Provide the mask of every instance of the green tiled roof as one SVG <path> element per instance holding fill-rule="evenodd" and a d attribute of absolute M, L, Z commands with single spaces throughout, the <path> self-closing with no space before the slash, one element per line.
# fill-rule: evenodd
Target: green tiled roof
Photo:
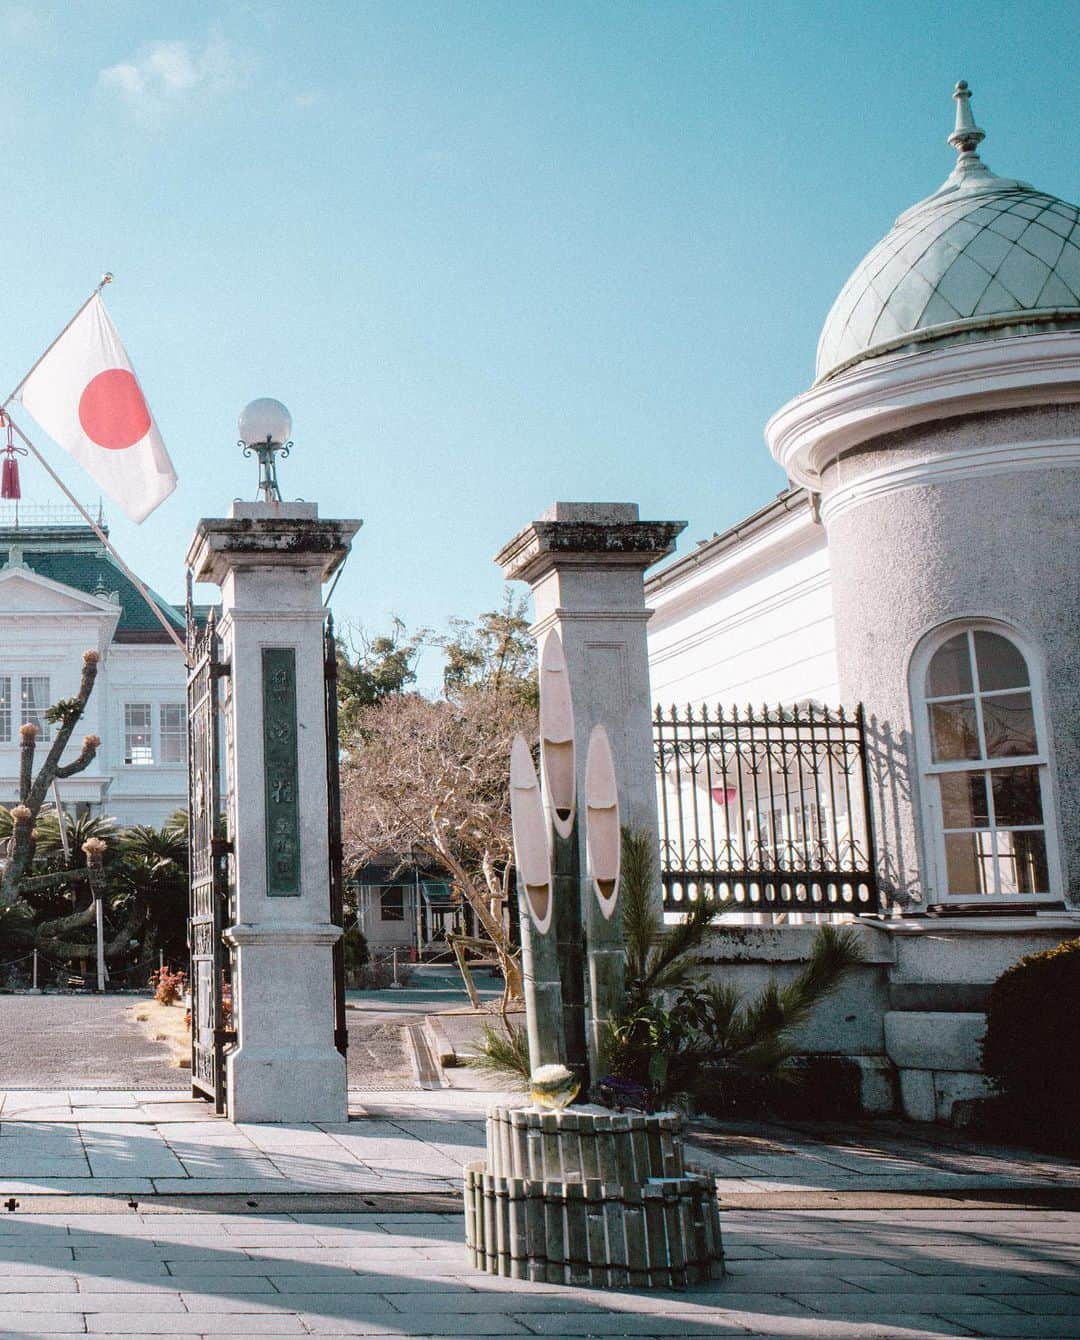
<path fill-rule="evenodd" d="M 0 528 L 0 567 L 8 562 L 12 546 L 17 546 L 24 565 L 40 576 L 90 595 L 108 596 L 118 592 L 121 614 L 115 637 L 116 642 L 159 642 L 170 645 L 169 638 L 137 589 L 104 548 L 88 526 L 42 526 L 23 528 Z M 184 630 L 184 618 L 181 609 L 151 591 L 159 606 L 180 632 Z"/>

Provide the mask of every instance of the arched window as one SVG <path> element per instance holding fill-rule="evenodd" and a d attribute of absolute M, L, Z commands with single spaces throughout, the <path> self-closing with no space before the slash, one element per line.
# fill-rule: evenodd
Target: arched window
<path fill-rule="evenodd" d="M 931 902 L 1047 898 L 1050 893 L 1050 853 L 1048 847 L 1049 786 L 1045 740 L 1038 696 L 1027 660 L 1015 641 L 993 626 L 975 625 L 935 638 L 915 666 L 916 727 L 922 745 L 930 843 L 937 868 Z"/>

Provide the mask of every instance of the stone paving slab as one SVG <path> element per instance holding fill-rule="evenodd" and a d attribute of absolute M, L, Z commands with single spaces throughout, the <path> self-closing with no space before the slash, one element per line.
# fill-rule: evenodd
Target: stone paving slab
<path fill-rule="evenodd" d="M 347 1124 L 233 1125 L 213 1115 L 206 1104 L 183 1093 L 156 1091 L 19 1090 L 0 1093 L 0 1197 L 69 1196 L 83 1192 L 111 1196 L 223 1196 L 305 1194 L 367 1195 L 457 1193 L 463 1164 L 484 1154 L 484 1113 L 497 1094 L 464 1090 L 353 1091 Z M 833 1126 L 756 1125 L 698 1126 L 689 1131 L 690 1159 L 713 1174 L 722 1208 L 765 1203 L 772 1208 L 859 1205 L 869 1196 L 876 1207 L 905 1204 L 896 1197 L 929 1196 L 956 1207 L 972 1199 L 1030 1203 L 1035 1192 L 1080 1193 L 1080 1168 L 1064 1159 L 980 1146 L 945 1132 L 883 1122 Z"/>
<path fill-rule="evenodd" d="M 0 1336 L 99 1335 L 103 1336 L 318 1335 L 425 1337 L 460 1335 L 803 1337 L 821 1340 L 945 1340 L 949 1337 L 1080 1337 L 1080 1214 L 1042 1211 L 732 1211 L 723 1216 L 728 1275 L 699 1289 L 684 1291 L 612 1291 L 531 1284 L 474 1273 L 466 1264 L 460 1214 L 340 1214 L 302 1211 L 238 1216 L 192 1210 L 163 1215 L 128 1209 L 105 1214 L 8 1214 L 0 1219 Z M 943 1276 L 937 1266 L 946 1256 L 960 1269 Z"/>

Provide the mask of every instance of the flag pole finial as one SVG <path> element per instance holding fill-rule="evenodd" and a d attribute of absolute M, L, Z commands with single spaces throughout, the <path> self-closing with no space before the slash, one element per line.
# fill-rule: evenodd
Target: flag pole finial
<path fill-rule="evenodd" d="M 113 282 L 114 277 L 112 273 L 106 270 L 102 275 L 99 283 L 97 287 L 97 292 L 100 292 L 104 287 Z"/>

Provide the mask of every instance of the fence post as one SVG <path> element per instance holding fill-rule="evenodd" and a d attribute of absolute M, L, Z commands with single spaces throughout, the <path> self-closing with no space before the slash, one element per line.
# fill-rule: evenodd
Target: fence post
<path fill-rule="evenodd" d="M 532 631 L 539 641 L 552 627 L 558 631 L 564 649 L 573 702 L 577 755 L 577 794 L 584 796 L 586 748 L 594 726 L 603 724 L 608 732 L 620 786 L 619 803 L 624 823 L 646 829 L 658 846 L 656 786 L 646 627 L 651 612 L 644 603 L 644 575 L 647 569 L 671 553 L 685 521 L 641 521 L 637 504 L 557 503 L 512 538 L 494 558 L 507 580 L 526 581 L 533 593 L 535 620 Z M 586 869 L 585 851 L 580 851 L 580 870 Z"/>
<path fill-rule="evenodd" d="M 32 968 L 32 991 L 37 992 L 39 988 L 38 981 L 38 951 L 35 947 L 33 951 Z"/>

